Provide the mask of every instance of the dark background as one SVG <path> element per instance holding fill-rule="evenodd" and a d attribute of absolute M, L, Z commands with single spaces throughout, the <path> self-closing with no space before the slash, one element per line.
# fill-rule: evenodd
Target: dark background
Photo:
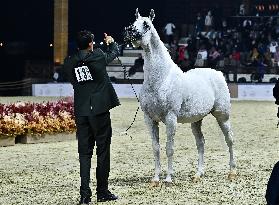
<path fill-rule="evenodd" d="M 148 16 L 151 8 L 155 9 L 156 16 L 157 16 L 154 22 L 155 26 L 160 26 L 165 23 L 164 14 L 164 1 L 157 2 L 155 1 L 141 0 L 138 4 L 134 2 L 131 4 L 120 1 L 107 0 L 105 1 L 81 0 L 69 0 L 69 40 L 70 42 L 74 41 L 76 33 L 82 29 L 87 29 L 92 31 L 95 34 L 97 42 L 103 40 L 103 33 L 106 32 L 114 36 L 117 41 L 122 41 L 122 34 L 123 28 L 133 22 L 135 10 L 138 7 L 142 15 Z M 31 50 L 40 48 L 40 52 L 32 52 L 32 55 L 45 56 L 45 52 L 49 49 L 49 44 L 53 42 L 53 0 L 29 0 L 25 1 L 17 0 L 15 1 L 1 1 L 0 6 L 1 9 L 0 14 L 0 42 L 21 42 L 17 46 L 22 47 L 16 52 L 22 52 L 24 49 Z"/>
<path fill-rule="evenodd" d="M 140 14 L 143 16 L 148 16 L 151 8 L 155 9 L 156 17 L 154 22 L 155 26 L 160 26 L 164 24 L 164 1 L 157 2 L 155 1 L 147 0 L 136 1 L 131 1 L 131 4 L 127 3 L 122 3 L 126 1 L 103 1 L 81 0 L 83 1 L 69 0 L 69 37 L 70 41 L 74 40 L 76 32 L 82 29 L 88 29 L 92 31 L 95 35 L 97 41 L 101 41 L 103 38 L 103 33 L 106 32 L 114 36 L 116 41 L 122 41 L 122 34 L 124 27 L 132 23 L 135 19 L 135 12 L 136 8 L 139 8 Z"/>

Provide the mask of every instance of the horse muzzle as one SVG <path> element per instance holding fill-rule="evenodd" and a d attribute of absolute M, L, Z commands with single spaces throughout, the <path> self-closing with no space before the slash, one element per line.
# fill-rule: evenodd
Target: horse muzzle
<path fill-rule="evenodd" d="M 128 41 L 134 42 L 142 39 L 142 34 L 135 28 L 136 27 L 132 25 L 128 27 L 125 27 L 124 34 L 124 41 L 126 42 L 130 42 Z"/>

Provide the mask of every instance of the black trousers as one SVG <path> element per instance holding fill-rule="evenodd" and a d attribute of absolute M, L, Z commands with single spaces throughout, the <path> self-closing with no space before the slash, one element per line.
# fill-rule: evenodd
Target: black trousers
<path fill-rule="evenodd" d="M 270 177 L 267 185 L 266 196 L 265 196 L 267 203 L 267 205 L 279 205 L 279 160 L 274 166 Z"/>
<path fill-rule="evenodd" d="M 80 175 L 81 179 L 80 194 L 83 197 L 89 197 L 93 195 L 89 186 L 90 180 L 91 158 L 92 158 L 94 146 L 96 142 L 97 163 L 96 172 L 97 187 L 96 188 L 97 193 L 102 193 L 108 190 L 108 180 L 110 169 L 110 148 L 112 132 L 110 114 L 111 113 L 107 112 L 96 116 L 76 116 L 77 135 L 78 143 L 78 149 L 80 165 Z"/>

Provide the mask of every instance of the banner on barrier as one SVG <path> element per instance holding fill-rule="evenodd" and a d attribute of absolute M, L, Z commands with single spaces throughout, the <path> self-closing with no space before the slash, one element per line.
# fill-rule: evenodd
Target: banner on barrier
<path fill-rule="evenodd" d="M 242 100 L 274 100 L 272 90 L 275 84 L 234 84 L 233 86 L 229 86 L 232 98 L 236 98 Z M 33 96 L 69 96 L 73 96 L 74 91 L 71 84 L 67 83 L 55 83 L 51 84 L 32 84 L 32 92 Z M 134 92 L 130 84 L 113 84 L 113 85 L 119 98 L 131 97 L 135 97 Z M 133 86 L 135 91 L 138 97 L 142 84 L 134 84 Z"/>
<path fill-rule="evenodd" d="M 32 87 L 32 95 L 35 96 L 56 96 L 60 97 L 69 96 L 73 96 L 74 92 L 72 85 L 68 83 L 55 83 L 51 84 L 33 84 Z M 120 97 L 135 97 L 135 95 L 131 85 L 129 84 L 113 84 L 114 87 L 119 98 Z M 133 87 L 138 97 L 142 85 L 140 84 L 134 84 Z"/>
<path fill-rule="evenodd" d="M 50 84 L 33 84 L 32 87 L 32 95 L 35 96 L 48 96 L 46 97 L 56 96 L 60 97 L 73 96 L 74 92 L 72 85 L 68 83 L 52 83 Z"/>
<path fill-rule="evenodd" d="M 119 98 L 120 97 L 135 97 L 135 95 L 131 85 L 129 84 L 113 84 L 115 90 Z M 137 96 L 139 97 L 140 90 L 142 86 L 142 84 L 133 84 L 133 87 L 135 91 Z"/>
<path fill-rule="evenodd" d="M 251 84 L 253 85 L 245 84 L 242 84 L 238 85 L 238 99 L 243 100 L 258 100 L 256 99 L 263 100 L 274 100 L 273 94 L 273 90 L 274 84 Z"/>

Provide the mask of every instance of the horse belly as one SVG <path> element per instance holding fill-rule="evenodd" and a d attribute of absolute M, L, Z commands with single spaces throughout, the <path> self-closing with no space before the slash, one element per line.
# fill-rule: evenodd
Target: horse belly
<path fill-rule="evenodd" d="M 214 105 L 214 100 L 210 101 L 209 101 L 206 103 L 201 100 L 202 101 L 197 101 L 194 103 L 190 103 L 184 102 L 182 105 L 178 115 L 178 122 L 181 123 L 189 123 L 196 122 L 202 119 L 211 112 L 212 109 Z"/>
<path fill-rule="evenodd" d="M 187 123 L 191 123 L 199 121 L 205 117 L 207 115 L 195 115 L 193 116 L 181 116 L 181 117 L 179 116 L 177 120 L 178 123 L 183 123 L 181 124 Z"/>

